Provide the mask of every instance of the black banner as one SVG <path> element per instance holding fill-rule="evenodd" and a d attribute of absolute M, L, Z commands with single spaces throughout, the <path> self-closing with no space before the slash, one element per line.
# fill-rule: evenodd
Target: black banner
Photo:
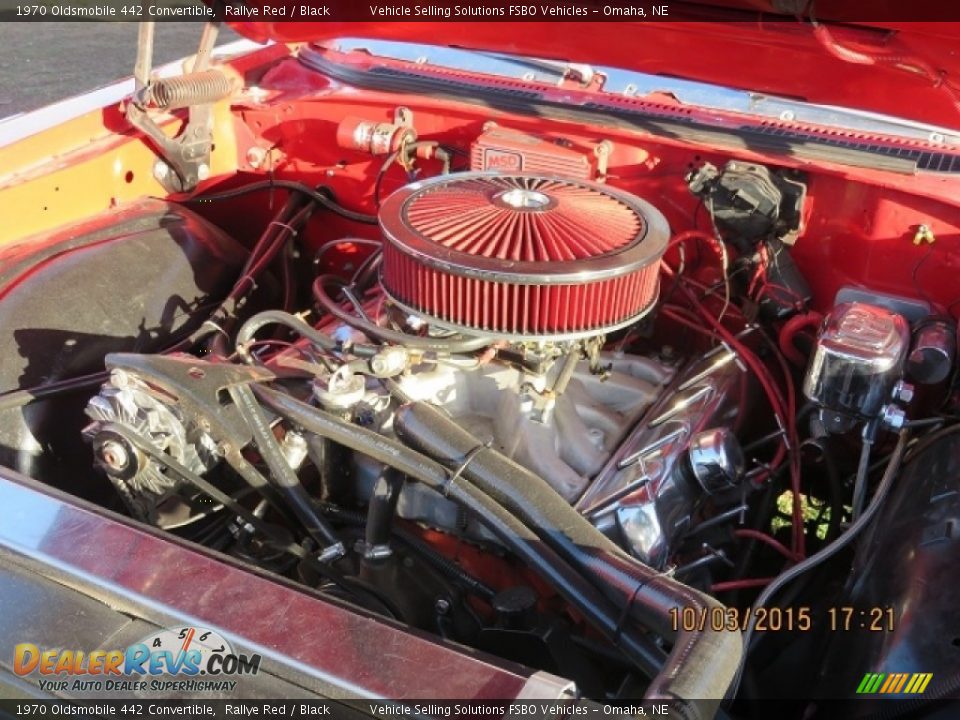
<path fill-rule="evenodd" d="M 847 23 L 934 22 L 960 20 L 960 3 L 937 0 L 821 0 L 816 3 L 816 17 L 813 3 L 789 0 L 730 0 L 715 3 L 684 0 L 493 0 L 229 0 L 23 0 L 0 0 L 0 22 L 69 22 L 208 21 L 281 23 L 286 22 L 611 22 L 663 22 L 667 21 L 766 22 L 829 21 Z"/>
<path fill-rule="evenodd" d="M 213 720 L 243 718 L 272 718 L 358 720 L 365 718 L 455 718 L 465 720 L 553 720 L 617 718 L 668 718 L 713 717 L 718 708 L 716 701 L 692 701 L 692 707 L 671 702 L 623 701 L 602 703 L 584 700 L 358 700 L 153 700 L 149 699 L 80 701 L 23 699 L 19 700 L 0 700 L 0 718 L 42 718 L 46 720 L 85 718 L 117 718 L 131 720 L 162 718 L 196 718 Z M 805 718 L 898 717 L 904 712 L 921 710 L 925 720 L 944 720 L 957 717 L 960 701 L 862 700 L 769 700 L 739 701 L 731 708 L 724 708 L 718 717 L 737 718 L 777 717 L 786 720 Z"/>

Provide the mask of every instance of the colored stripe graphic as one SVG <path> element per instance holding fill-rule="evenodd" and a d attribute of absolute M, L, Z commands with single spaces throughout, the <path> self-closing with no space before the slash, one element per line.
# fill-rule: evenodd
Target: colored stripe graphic
<path fill-rule="evenodd" d="M 875 673 L 867 673 L 864 677 L 857 691 L 860 694 L 869 694 L 875 691 L 874 687 L 878 682 L 878 680 L 881 676 Z"/>
<path fill-rule="evenodd" d="M 905 693 L 914 694 L 919 694 L 923 693 L 932 678 L 932 674 L 928 673 L 919 673 L 914 674 L 904 691 Z"/>
<path fill-rule="evenodd" d="M 933 673 L 866 673 L 862 679 L 856 690 L 856 694 L 923 694 L 933 677 Z"/>

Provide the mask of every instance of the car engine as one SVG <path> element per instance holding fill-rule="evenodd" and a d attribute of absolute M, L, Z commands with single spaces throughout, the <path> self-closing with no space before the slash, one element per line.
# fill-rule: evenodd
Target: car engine
<path fill-rule="evenodd" d="M 491 573 L 512 545 L 450 494 L 446 484 L 502 464 L 515 475 L 521 503 L 546 492 L 562 512 L 548 522 L 577 520 L 618 553 L 620 548 L 658 572 L 670 572 L 706 498 L 723 509 L 736 503 L 746 467 L 733 420 L 742 374 L 723 352 L 694 359 L 665 344 L 641 353 L 629 351 L 630 336 L 658 304 L 660 265 L 672 233 L 654 204 L 605 184 L 550 175 L 472 171 L 446 174 L 406 185 L 383 201 L 377 217 L 383 240 L 348 281 L 331 273 L 317 275 L 311 289 L 323 316 L 316 326 L 278 308 L 254 313 L 235 329 L 235 353 L 210 360 L 175 351 L 162 355 L 108 354 L 109 377 L 84 410 L 90 421 L 82 434 L 127 512 L 137 519 L 229 551 L 395 618 L 510 656 L 514 633 L 528 633 L 547 645 L 535 657 L 567 663 L 541 617 L 535 583 L 515 567 L 516 583 L 497 590 L 453 565 L 415 533 L 442 533 L 447 543 L 466 543 Z M 414 482 L 395 465 L 362 447 L 389 441 L 388 447 L 415 450 L 446 469 L 443 483 Z M 357 434 L 358 443 L 343 445 L 317 431 L 304 412 Z M 479 616 L 466 590 L 493 604 L 493 618 Z M 293 333 L 295 340 L 266 340 L 279 328 Z M 252 506 L 242 501 L 252 492 L 261 497 Z M 207 321 L 215 340 L 226 333 Z M 409 526 L 395 538 L 397 523 Z"/>
<path fill-rule="evenodd" d="M 22 352 L 0 372 L 19 391 L 1 397 L 3 463 L 143 523 L 373 613 L 485 652 L 570 678 L 590 698 L 710 699 L 712 710 L 742 680 L 788 694 L 775 680 L 780 655 L 835 658 L 854 645 L 861 658 L 885 658 L 888 651 L 864 640 L 847 646 L 787 615 L 787 602 L 821 613 L 856 598 L 874 607 L 897 605 L 905 591 L 877 580 L 872 546 L 886 547 L 882 534 L 854 544 L 909 459 L 929 464 L 940 446 L 907 437 L 914 426 L 950 435 L 957 326 L 942 301 L 851 281 L 831 295 L 797 236 L 824 225 L 807 197 L 818 179 L 795 168 L 725 156 L 685 154 L 670 192 L 619 177 L 649 153 L 622 140 L 566 138 L 558 131 L 529 133 L 485 121 L 438 141 L 416 131 L 409 109 L 397 110 L 393 122 L 346 116 L 324 130 L 337 158 L 322 175 L 239 175 L 220 186 L 122 206 L 54 237 L 40 273 L 18 282 L 0 305 L 0 325 Z M 65 287 L 57 308 L 36 310 L 40 283 Z M 815 664 L 807 663 L 808 684 L 829 688 Z M 343 196 L 369 198 L 377 213 L 363 212 Z M 809 568 L 780 605 L 771 599 Z M 909 649 L 911 636 L 897 628 L 891 637 Z M 689 221 L 677 227 L 680 206 L 693 208 Z M 246 155 L 260 169 L 268 150 Z M 761 633 L 759 617 L 783 632 Z M 912 533 L 925 521 L 900 518 Z M 77 310 L 64 322 L 64 303 Z"/>

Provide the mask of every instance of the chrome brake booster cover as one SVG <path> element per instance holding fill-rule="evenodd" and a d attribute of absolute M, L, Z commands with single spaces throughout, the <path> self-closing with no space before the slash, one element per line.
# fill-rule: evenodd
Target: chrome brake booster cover
<path fill-rule="evenodd" d="M 850 302 L 835 306 L 825 319 L 817 338 L 803 384 L 804 395 L 822 408 L 821 417 L 827 430 L 842 432 L 851 429 L 858 420 L 869 420 L 881 416 L 892 397 L 895 388 L 903 376 L 910 343 L 910 330 L 908 322 L 902 315 L 881 307 L 860 302 Z"/>

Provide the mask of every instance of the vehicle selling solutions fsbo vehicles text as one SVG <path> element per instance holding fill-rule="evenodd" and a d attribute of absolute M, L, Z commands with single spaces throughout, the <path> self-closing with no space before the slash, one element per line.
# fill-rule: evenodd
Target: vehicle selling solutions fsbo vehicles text
<path fill-rule="evenodd" d="M 473 17 L 554 18 L 587 17 L 589 13 L 586 7 L 575 6 L 519 4 L 502 7 L 488 7 L 481 4 L 444 6 L 436 5 L 369 5 L 369 13 L 376 18 L 442 18 Z"/>

